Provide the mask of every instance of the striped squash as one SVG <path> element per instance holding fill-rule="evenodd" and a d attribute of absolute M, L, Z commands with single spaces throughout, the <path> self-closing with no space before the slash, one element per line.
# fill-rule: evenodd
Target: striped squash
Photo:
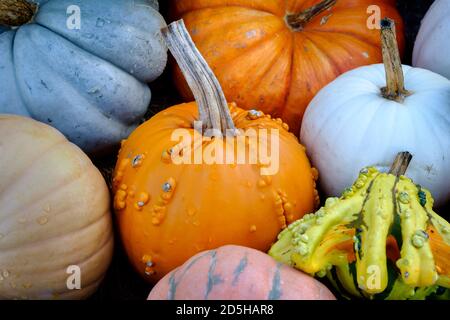
<path fill-rule="evenodd" d="M 149 296 L 149 300 L 259 300 L 335 300 L 334 296 L 323 284 L 301 272 L 277 262 L 265 253 L 249 248 L 229 245 L 213 250 L 203 252 L 193 257 L 183 265 L 165 276 L 153 289 Z"/>

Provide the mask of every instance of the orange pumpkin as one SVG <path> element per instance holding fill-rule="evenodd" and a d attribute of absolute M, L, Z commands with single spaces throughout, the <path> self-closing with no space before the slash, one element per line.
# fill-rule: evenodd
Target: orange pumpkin
<path fill-rule="evenodd" d="M 184 58 L 189 58 L 190 67 L 198 70 L 185 71 L 191 79 L 203 77 L 202 81 L 192 84 L 193 88 L 202 88 L 196 92 L 198 103 L 193 102 L 172 107 L 158 114 L 135 130 L 123 144 L 120 151 L 113 181 L 115 196 L 114 203 L 123 243 L 132 263 L 139 272 L 151 281 L 157 280 L 187 260 L 198 252 L 228 244 L 244 245 L 266 251 L 276 238 L 277 234 L 290 223 L 314 209 L 318 201 L 318 195 L 315 186 L 317 171 L 311 167 L 304 149 L 282 121 L 255 111 L 245 111 L 232 104 L 228 105 L 220 91 L 220 87 L 205 63 L 201 72 L 198 66 L 201 56 L 192 52 L 177 53 L 175 49 L 187 50 L 193 44 L 186 29 L 184 29 L 184 39 L 176 39 L 171 50 L 182 65 Z M 274 145 L 273 152 L 279 152 L 279 170 L 271 175 L 262 174 L 266 161 L 249 162 L 249 158 L 240 165 L 237 160 L 239 154 L 251 155 L 257 153 L 256 146 L 249 137 L 243 134 L 248 129 L 254 129 L 256 139 L 262 138 L 258 146 L 268 150 Z M 219 119 L 218 125 L 228 123 L 227 129 L 234 129 L 228 135 L 209 137 L 200 133 L 192 124 L 203 117 L 205 112 L 214 119 Z M 206 161 L 207 149 L 219 146 L 218 152 L 227 152 L 231 144 L 236 156 L 227 164 L 213 163 Z M 186 155 L 190 146 L 198 150 L 203 147 L 204 160 L 193 164 L 177 162 L 173 155 Z M 193 141 L 183 146 L 171 136 L 179 128 Z M 279 133 L 279 143 L 262 139 L 263 129 Z M 166 35 L 170 39 L 177 27 L 183 31 L 183 22 L 172 24 Z M 220 110 L 220 119 L 215 117 L 214 109 Z"/>
<path fill-rule="evenodd" d="M 360 66 L 382 62 L 379 30 L 369 28 L 374 22 L 370 12 L 374 8 L 380 8 L 380 18 L 388 16 L 396 20 L 399 45 L 402 50 L 404 45 L 402 20 L 395 8 L 395 0 L 251 0 L 173 0 L 173 15 L 184 19 L 194 41 L 218 78 L 228 99 L 235 102 L 241 107 L 247 109 L 257 108 L 276 117 L 280 117 L 288 123 L 294 133 L 298 134 L 302 117 L 307 106 L 318 91 L 342 73 Z M 174 80 L 182 96 L 188 101 L 192 101 L 192 95 L 179 69 L 175 67 Z"/>
<path fill-rule="evenodd" d="M 335 300 L 333 294 L 322 284 L 310 276 L 277 262 L 266 254 L 253 249 L 236 246 L 225 246 L 214 250 L 203 252 L 192 258 L 183 265 L 165 276 L 152 290 L 148 298 L 150 300 Z"/>

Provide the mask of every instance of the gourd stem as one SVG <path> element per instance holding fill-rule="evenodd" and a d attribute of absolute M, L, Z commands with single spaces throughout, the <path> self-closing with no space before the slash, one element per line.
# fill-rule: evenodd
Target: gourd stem
<path fill-rule="evenodd" d="M 386 18 L 381 21 L 381 31 L 382 51 L 384 66 L 385 66 L 387 86 L 381 89 L 383 97 L 387 99 L 399 102 L 403 102 L 405 98 L 412 94 L 407 90 L 405 88 L 404 81 L 404 77 L 396 35 L 395 28 L 395 23 L 393 20 Z"/>
<path fill-rule="evenodd" d="M 404 175 L 406 172 L 408 168 L 413 156 L 408 152 L 406 151 L 407 152 L 402 152 L 397 155 L 391 168 L 389 172 L 391 174 L 398 176 Z"/>
<path fill-rule="evenodd" d="M 32 20 L 33 17 L 37 10 L 37 5 L 30 3 L 25 0 L 0 0 L 0 25 L 9 26 L 11 27 L 18 26 L 25 24 Z"/>
<path fill-rule="evenodd" d="M 205 129 L 211 129 L 223 135 L 230 134 L 235 134 L 236 130 L 223 92 L 219 82 L 203 57 L 196 47 L 185 25 L 183 19 L 172 23 L 166 28 L 162 29 L 162 34 L 166 42 L 169 49 L 176 60 L 181 70 L 185 77 L 198 105 L 200 121 L 202 122 Z"/>
<path fill-rule="evenodd" d="M 297 31 L 302 30 L 307 23 L 316 16 L 335 5 L 337 2 L 337 0 L 323 0 L 323 1 L 300 13 L 294 14 L 290 14 L 286 16 L 286 20 L 289 26 L 293 29 Z"/>

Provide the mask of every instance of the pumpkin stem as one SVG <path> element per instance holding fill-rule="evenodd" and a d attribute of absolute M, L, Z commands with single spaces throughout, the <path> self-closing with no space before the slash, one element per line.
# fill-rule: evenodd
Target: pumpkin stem
<path fill-rule="evenodd" d="M 289 14 L 285 17 L 288 24 L 293 30 L 298 31 L 302 30 L 307 23 L 312 19 L 324 11 L 329 9 L 337 3 L 337 0 L 324 0 L 319 3 L 311 7 L 300 13 L 293 14 Z"/>
<path fill-rule="evenodd" d="M 382 94 L 384 98 L 398 102 L 403 102 L 405 98 L 412 93 L 405 89 L 404 81 L 404 77 L 396 35 L 395 28 L 395 22 L 388 18 L 386 18 L 381 21 L 381 33 L 382 49 L 383 61 L 385 66 L 387 86 L 381 89 Z"/>
<path fill-rule="evenodd" d="M 413 156 L 408 152 L 406 151 L 407 152 L 402 152 L 397 155 L 391 168 L 389 172 L 391 174 L 398 176 L 404 175 L 406 172 L 408 168 Z"/>
<path fill-rule="evenodd" d="M 236 134 L 236 130 L 222 89 L 219 82 L 203 57 L 196 47 L 185 25 L 183 19 L 172 23 L 166 28 L 162 29 L 162 34 L 166 42 L 169 49 L 176 60 L 192 91 L 198 106 L 200 119 L 205 129 L 213 129 L 215 135 L 219 133 L 223 135 L 230 134 Z"/>
<path fill-rule="evenodd" d="M 30 3 L 25 0 L 0 0 L 0 25 L 9 26 L 11 27 L 18 26 L 25 24 L 32 20 L 33 17 L 37 10 L 37 4 Z"/>

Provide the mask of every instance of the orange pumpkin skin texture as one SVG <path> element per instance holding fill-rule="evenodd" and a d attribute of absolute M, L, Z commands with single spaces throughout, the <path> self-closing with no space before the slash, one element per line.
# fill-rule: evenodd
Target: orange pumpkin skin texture
<path fill-rule="evenodd" d="M 295 136 L 287 131 L 282 121 L 265 116 L 252 120 L 248 117 L 249 112 L 230 104 L 231 115 L 237 129 L 258 128 L 279 129 L 280 164 L 278 173 L 272 176 L 262 176 L 259 165 L 206 164 L 178 165 L 172 163 L 167 151 L 179 143 L 170 139 L 174 129 L 185 128 L 193 135 L 192 123 L 198 119 L 197 103 L 189 103 L 175 106 L 161 112 L 135 130 L 123 144 L 119 154 L 113 182 L 115 195 L 114 201 L 117 219 L 124 246 L 134 267 L 149 281 L 154 282 L 183 263 L 198 252 L 228 244 L 244 245 L 264 251 L 268 250 L 279 232 L 291 222 L 313 210 L 319 200 L 315 185 L 317 171 L 311 167 L 303 148 L 298 142 Z M 163 189 L 165 183 L 171 184 L 167 193 Z"/>
<path fill-rule="evenodd" d="M 333 294 L 320 282 L 309 276 L 285 265 L 278 263 L 266 254 L 253 249 L 232 245 L 200 253 L 175 270 L 168 274 L 154 287 L 149 296 L 148 300 L 335 300 Z"/>
<path fill-rule="evenodd" d="M 173 15 L 178 18 L 183 18 L 196 45 L 219 80 L 228 100 L 236 102 L 240 107 L 247 109 L 257 108 L 276 117 L 281 117 L 290 127 L 292 132 L 298 134 L 305 109 L 318 91 L 341 74 L 357 67 L 382 62 L 379 30 L 366 27 L 370 16 L 367 12 L 369 6 L 376 5 L 381 9 L 381 18 L 390 17 L 396 21 L 399 46 L 403 51 L 404 43 L 402 20 L 395 7 L 395 1 L 387 0 L 339 0 L 330 10 L 326 10 L 312 19 L 299 31 L 293 30 L 286 22 L 286 14 L 299 13 L 319 3 L 319 0 L 173 0 Z M 174 67 L 174 81 L 182 96 L 188 101 L 194 100 L 179 68 Z"/>
<path fill-rule="evenodd" d="M 113 245 L 113 234 L 110 210 L 110 199 L 108 189 L 102 175 L 83 152 L 52 127 L 28 118 L 0 114 L 0 299 L 83 299 L 94 293 L 104 276 L 112 257 Z M 73 270 L 68 270 L 68 266 L 78 266 L 80 270 L 81 290 L 68 290 L 68 283 L 73 284 L 69 277 L 75 274 Z"/>

